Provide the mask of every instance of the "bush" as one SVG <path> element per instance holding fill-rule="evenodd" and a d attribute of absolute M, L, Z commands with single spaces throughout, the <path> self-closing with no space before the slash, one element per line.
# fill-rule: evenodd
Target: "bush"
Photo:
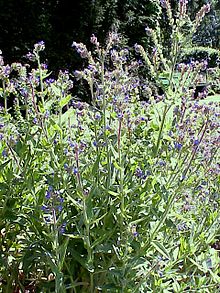
<path fill-rule="evenodd" d="M 67 71 L 61 71 L 56 80 L 50 79 L 45 65 L 40 60 L 40 54 L 44 49 L 44 42 L 38 43 L 28 57 L 37 64 L 36 69 L 17 63 L 5 66 L 1 58 L 1 92 L 4 102 L 1 112 L 0 131 L 1 173 L 0 177 L 1 285 L 3 292 L 101 292 L 213 292 L 219 289 L 219 177 L 218 129 L 219 123 L 219 96 L 207 96 L 208 91 L 195 100 L 193 94 L 201 72 L 206 68 L 206 61 L 177 65 L 181 27 L 186 15 L 181 3 L 178 26 L 173 27 L 172 59 L 163 57 L 163 48 L 157 43 L 156 32 L 149 30 L 157 49 L 150 55 L 141 46 L 135 45 L 136 52 L 141 54 L 151 76 L 151 82 L 161 86 L 164 92 L 163 96 L 153 96 L 151 88 L 140 81 L 137 70 L 140 62 L 129 60 L 129 51 L 120 48 L 120 36 L 110 32 L 106 47 L 102 48 L 94 35 L 90 39 L 95 48 L 93 54 L 82 44 L 72 44 L 89 65 L 82 71 L 76 71 L 73 78 L 86 80 L 90 88 L 91 104 L 83 103 L 69 93 L 75 82 Z M 167 1 L 162 1 L 172 26 L 172 15 Z M 140 101 L 140 95 L 145 92 L 147 101 Z M 8 108 L 8 99 L 14 99 L 13 107 Z M 209 7 L 204 6 L 202 12 Z"/>

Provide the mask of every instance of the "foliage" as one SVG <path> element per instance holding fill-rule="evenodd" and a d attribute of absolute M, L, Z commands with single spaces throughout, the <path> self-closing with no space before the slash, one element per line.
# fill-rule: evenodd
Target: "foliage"
<path fill-rule="evenodd" d="M 34 50 L 27 55 L 35 67 L 18 63 L 6 64 L 0 59 L 1 96 L 5 104 L 1 107 L 0 126 L 0 251 L 1 292 L 17 292 L 21 291 L 40 292 L 213 292 L 219 291 L 219 150 L 219 95 L 209 96 L 209 87 L 195 99 L 194 93 L 202 72 L 206 69 L 206 61 L 177 64 L 185 37 L 183 26 L 187 20 L 185 8 L 180 5 L 177 26 L 172 26 L 173 19 L 168 0 L 163 0 L 162 4 L 171 27 L 170 57 L 164 57 L 164 48 L 158 36 L 159 30 L 148 29 L 154 49 L 147 53 L 141 45 L 135 45 L 135 52 L 141 55 L 143 61 L 130 60 L 129 50 L 121 48 L 119 35 L 114 32 L 110 33 L 105 47 L 101 46 L 93 34 L 90 40 L 94 49 L 92 54 L 83 43 L 74 42 L 73 46 L 87 65 L 83 70 L 74 72 L 74 76 L 65 71 L 60 71 L 57 79 L 52 79 L 46 65 L 40 59 L 45 47 L 43 42 L 35 43 Z M 89 86 L 91 105 L 82 102 L 70 94 L 76 80 L 84 80 Z M 138 66 L 145 66 L 150 73 L 149 84 L 143 84 L 138 75 Z M 153 95 L 151 86 L 154 82 L 163 89 L 164 95 Z M 192 32 L 199 23 L 198 19 L 193 23 Z M 148 98 L 143 102 L 140 98 L 143 93 Z M 13 107 L 8 107 L 10 99 L 13 99 Z"/>

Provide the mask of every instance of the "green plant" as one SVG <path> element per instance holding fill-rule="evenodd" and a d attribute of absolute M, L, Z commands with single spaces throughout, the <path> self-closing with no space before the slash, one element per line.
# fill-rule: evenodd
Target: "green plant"
<path fill-rule="evenodd" d="M 39 59 L 44 46 L 43 42 L 36 44 L 32 53 L 27 54 L 36 64 L 36 69 L 16 63 L 5 65 L 2 58 L 0 71 L 1 85 L 1 95 L 4 99 L 0 120 L 0 202 L 1 287 L 3 292 L 12 292 L 29 290 L 33 292 L 151 292 L 213 292 L 219 289 L 219 257 L 216 249 L 219 239 L 219 154 L 218 150 L 219 96 L 206 96 L 194 98 L 192 84 L 196 84 L 201 73 L 206 65 L 205 61 L 186 64 L 177 64 L 179 53 L 179 26 L 174 27 L 172 51 L 173 55 L 171 60 L 165 58 L 156 33 L 152 29 L 150 32 L 156 46 L 152 57 L 144 51 L 143 47 L 136 45 L 135 49 L 144 59 L 155 83 L 163 88 L 164 95 L 154 96 L 149 88 L 143 87 L 137 72 L 139 63 L 129 58 L 129 51 L 120 47 L 120 35 L 113 32 L 109 34 L 106 46 L 102 47 L 94 35 L 90 38 L 95 50 L 91 53 L 84 44 L 73 42 L 74 46 L 87 65 L 82 71 L 75 71 L 73 76 L 62 70 L 56 80 L 50 79 L 46 66 Z M 69 93 L 75 82 L 70 78 L 83 79 L 89 86 L 91 104 L 83 103 Z M 140 101 L 140 93 L 147 91 L 148 101 Z M 173 20 L 169 6 L 166 7 L 171 25 Z M 9 109 L 10 99 L 14 99 L 13 107 Z M 186 15 L 182 12 L 180 20 Z"/>

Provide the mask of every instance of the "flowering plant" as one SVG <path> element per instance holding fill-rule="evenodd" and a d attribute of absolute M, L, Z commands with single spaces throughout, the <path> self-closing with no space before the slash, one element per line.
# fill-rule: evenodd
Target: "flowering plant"
<path fill-rule="evenodd" d="M 5 65 L 2 58 L 0 71 L 1 83 L 1 95 L 5 104 L 1 108 L 0 133 L 0 202 L 1 286 L 4 292 L 22 291 L 39 292 L 164 292 L 186 292 L 219 289 L 219 257 L 217 251 L 219 243 L 219 132 L 219 100 L 208 95 L 208 91 L 195 98 L 191 84 L 197 82 L 207 65 L 205 61 L 177 64 L 178 52 L 175 44 L 179 44 L 178 25 L 186 14 L 186 1 L 180 1 L 179 16 L 175 30 L 172 60 L 166 59 L 155 32 L 149 29 L 156 46 L 151 56 L 140 46 L 135 46 L 136 52 L 141 54 L 155 83 L 163 87 L 164 95 L 153 95 L 151 88 L 142 84 L 137 71 L 139 63 L 130 59 L 129 50 L 120 48 L 120 35 L 110 32 L 106 47 L 101 47 L 95 36 L 90 37 L 95 51 L 91 53 L 83 44 L 74 42 L 73 45 L 87 64 L 84 70 L 74 72 L 74 79 L 84 79 L 89 86 L 91 104 L 85 103 L 70 94 L 74 83 L 71 73 L 61 71 L 57 79 L 50 79 L 46 66 L 40 62 L 40 52 L 45 48 L 43 43 L 36 44 L 33 52 L 27 55 L 38 64 L 36 68 L 16 63 Z M 166 9 L 170 24 L 174 24 L 171 7 L 168 0 L 163 0 L 161 4 Z M 194 25 L 197 26 L 207 10 L 207 5 L 196 18 Z M 168 72 L 168 84 L 161 84 L 161 73 Z M 141 102 L 141 95 L 144 91 L 148 98 Z M 10 98 L 14 98 L 13 105 L 9 108 Z"/>

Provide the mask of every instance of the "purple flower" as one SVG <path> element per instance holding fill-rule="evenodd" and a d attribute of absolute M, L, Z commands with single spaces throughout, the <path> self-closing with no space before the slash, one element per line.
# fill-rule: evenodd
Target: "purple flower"
<path fill-rule="evenodd" d="M 36 60 L 36 56 L 32 53 L 30 52 L 26 54 L 26 58 L 31 61 L 35 61 Z"/>
<path fill-rule="evenodd" d="M 41 41 L 37 43 L 34 45 L 34 51 L 37 53 L 44 50 L 45 49 L 45 45 L 44 41 Z"/>
<path fill-rule="evenodd" d="M 2 156 L 5 157 L 7 157 L 7 151 L 4 149 L 2 152 Z"/>
<path fill-rule="evenodd" d="M 139 235 L 137 231 L 135 231 L 134 233 L 133 231 L 133 236 L 135 237 L 139 237 L 137 236 Z"/>
<path fill-rule="evenodd" d="M 48 210 L 47 206 L 44 206 L 44 204 L 41 208 L 42 211 L 47 212 Z"/>
<path fill-rule="evenodd" d="M 137 178 L 142 178 L 144 175 L 143 171 L 138 167 L 135 172 L 135 176 L 139 177 Z"/>
<path fill-rule="evenodd" d="M 210 11 L 211 6 L 210 3 L 207 3 L 205 6 L 205 12 L 207 13 L 211 12 Z"/>
<path fill-rule="evenodd" d="M 46 192 L 46 196 L 45 196 L 47 200 L 48 198 L 48 201 L 51 197 L 51 193 L 48 189 Z"/>
<path fill-rule="evenodd" d="M 136 237 L 134 238 L 138 237 L 139 233 L 137 231 L 137 226 L 135 225 L 133 225 L 131 229 L 131 230 L 133 237 Z"/>
<path fill-rule="evenodd" d="M 163 8 L 167 8 L 167 4 L 166 0 L 160 0 L 160 3 Z"/>
<path fill-rule="evenodd" d="M 36 117 L 33 119 L 33 123 L 36 124 L 38 123 L 38 119 Z"/>
<path fill-rule="evenodd" d="M 45 70 L 49 67 L 48 66 L 46 63 L 42 63 L 41 66 L 42 69 Z"/>
<path fill-rule="evenodd" d="M 49 118 L 50 112 L 51 111 L 47 110 L 46 109 L 45 116 L 46 119 Z"/>
<path fill-rule="evenodd" d="M 65 232 L 66 226 L 66 222 L 64 222 L 60 227 L 59 232 L 61 233 L 59 234 L 64 234 Z"/>
<path fill-rule="evenodd" d="M 178 142 L 176 142 L 175 141 L 174 146 L 179 152 L 181 150 L 182 146 L 182 144 Z"/>
<path fill-rule="evenodd" d="M 27 97 L 28 95 L 28 93 L 26 89 L 21 89 L 20 92 L 22 96 Z"/>
<path fill-rule="evenodd" d="M 193 143 L 194 146 L 198 146 L 200 141 L 198 140 L 200 139 L 195 139 Z"/>
<path fill-rule="evenodd" d="M 55 80 L 52 78 L 50 78 L 46 80 L 46 83 L 49 85 L 53 83 L 54 83 Z"/>
<path fill-rule="evenodd" d="M 118 115 L 117 115 L 119 119 L 122 119 L 123 117 L 123 113 L 118 113 Z"/>
<path fill-rule="evenodd" d="M 98 113 L 95 114 L 95 119 L 98 120 L 102 119 L 101 118 L 101 115 Z"/>
<path fill-rule="evenodd" d="M 85 45 L 81 43 L 79 43 L 73 42 L 72 45 L 72 47 L 75 47 L 77 52 L 80 54 L 81 58 L 89 58 L 89 56 L 90 56 L 88 51 Z"/>
<path fill-rule="evenodd" d="M 58 205 L 57 208 L 59 212 L 61 212 L 63 208 L 62 205 Z"/>
<path fill-rule="evenodd" d="M 52 192 L 53 191 L 53 187 L 51 185 L 50 187 L 49 185 L 48 190 Z"/>

